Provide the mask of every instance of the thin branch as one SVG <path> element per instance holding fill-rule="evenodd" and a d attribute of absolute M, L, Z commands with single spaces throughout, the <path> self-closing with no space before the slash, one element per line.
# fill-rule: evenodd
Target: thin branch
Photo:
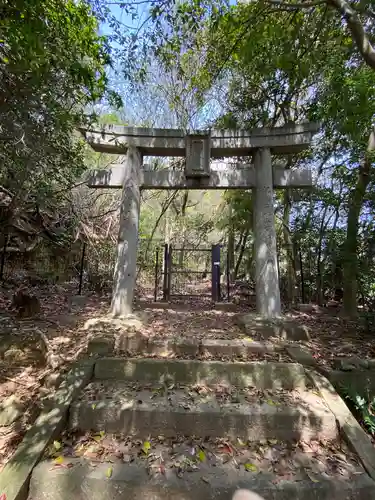
<path fill-rule="evenodd" d="M 345 0 L 318 0 L 309 2 L 297 3 L 291 3 L 280 0 L 264 0 L 269 4 L 277 6 L 281 10 L 288 10 L 288 11 L 315 7 L 325 3 L 341 13 L 346 22 L 347 26 L 360 53 L 367 64 L 373 69 L 375 69 L 375 50 L 367 34 L 356 10 Z"/>
<path fill-rule="evenodd" d="M 345 20 L 359 51 L 367 64 L 372 68 L 375 69 L 375 51 L 372 45 L 360 19 L 356 11 L 344 0 L 327 0 L 327 3 L 332 6 L 341 13 Z"/>
<path fill-rule="evenodd" d="M 295 10 L 309 8 L 314 7 L 325 4 L 327 0 L 317 0 L 309 2 L 296 3 L 292 3 L 286 2 L 282 0 L 266 0 L 266 4 L 267 3 L 280 7 L 280 10 Z"/>

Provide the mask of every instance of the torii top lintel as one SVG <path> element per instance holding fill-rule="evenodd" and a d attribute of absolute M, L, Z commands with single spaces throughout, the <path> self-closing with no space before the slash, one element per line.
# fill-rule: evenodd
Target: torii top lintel
<path fill-rule="evenodd" d="M 305 124 L 290 125 L 282 127 L 266 128 L 261 128 L 249 130 L 232 130 L 224 129 L 186 132 L 176 129 L 164 129 L 129 127 L 118 125 L 107 125 L 100 127 L 80 130 L 87 141 L 95 151 L 100 152 L 119 154 L 124 154 L 130 146 L 138 147 L 143 155 L 158 156 L 185 156 L 186 150 L 187 138 L 199 136 L 208 137 L 210 154 L 212 158 L 239 156 L 246 156 L 258 148 L 270 148 L 273 154 L 290 154 L 297 153 L 307 148 L 310 144 L 312 137 L 319 129 L 319 124 L 313 123 L 303 123 Z"/>

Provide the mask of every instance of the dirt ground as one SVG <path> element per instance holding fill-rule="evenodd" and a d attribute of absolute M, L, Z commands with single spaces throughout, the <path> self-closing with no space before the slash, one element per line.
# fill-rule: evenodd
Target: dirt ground
<path fill-rule="evenodd" d="M 44 398 L 54 390 L 60 374 L 67 370 L 70 363 L 85 355 L 89 332 L 82 327 L 88 319 L 104 315 L 108 311 L 110 299 L 108 295 L 87 294 L 79 298 L 75 297 L 76 287 L 55 285 L 36 290 L 41 303 L 41 313 L 33 319 L 19 319 L 11 308 L 12 289 L 0 289 L 0 401 L 15 393 L 22 403 L 22 417 L 13 425 L 0 428 L 0 470 L 7 460 L 37 415 Z M 228 305 L 221 308 L 214 308 L 207 299 L 197 297 L 166 305 L 140 301 L 135 309 L 147 311 L 148 321 L 142 333 L 150 338 L 159 339 L 182 337 L 229 339 L 241 338 L 245 335 L 236 324 L 235 318 L 238 313 L 249 311 L 246 305 Z M 312 349 L 318 362 L 327 367 L 335 357 L 357 355 L 363 358 L 375 357 L 375 341 L 372 335 L 355 323 L 344 320 L 334 311 L 327 310 L 305 314 L 297 312 L 289 313 L 311 328 L 311 341 L 305 344 Z"/>

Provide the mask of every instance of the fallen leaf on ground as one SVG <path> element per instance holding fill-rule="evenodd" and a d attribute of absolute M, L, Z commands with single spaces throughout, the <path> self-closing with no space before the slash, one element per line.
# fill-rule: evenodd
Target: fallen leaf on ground
<path fill-rule="evenodd" d="M 145 441 L 142 446 L 142 450 L 145 455 L 149 455 L 148 454 L 151 448 L 151 444 L 150 441 Z"/>
<path fill-rule="evenodd" d="M 251 472 L 255 472 L 257 471 L 257 467 L 254 464 L 250 463 L 245 463 L 244 466 L 246 471 Z"/>
<path fill-rule="evenodd" d="M 280 406 L 280 403 L 274 401 L 270 399 L 269 398 L 266 402 L 268 405 L 273 406 Z"/>
<path fill-rule="evenodd" d="M 99 434 L 93 436 L 93 438 L 96 442 L 100 442 L 104 437 L 105 436 L 105 432 L 104 431 L 100 431 Z"/>
<path fill-rule="evenodd" d="M 56 451 L 57 449 L 57 451 L 61 449 L 62 446 L 60 442 L 55 440 L 53 443 L 53 445 L 55 449 Z"/>
<path fill-rule="evenodd" d="M 232 456 L 233 454 L 233 448 L 228 444 L 226 443 L 220 446 L 220 452 L 223 453 L 228 454 Z"/>
<path fill-rule="evenodd" d="M 200 451 L 198 453 L 198 458 L 200 462 L 204 462 L 206 460 L 206 456 L 204 451 L 201 448 Z"/>
<path fill-rule="evenodd" d="M 59 465 L 63 464 L 64 460 L 64 457 L 60 455 L 61 456 L 59 456 L 54 459 L 54 463 L 58 465 Z"/>
<path fill-rule="evenodd" d="M 106 476 L 107 478 L 111 478 L 112 476 L 113 471 L 112 467 L 108 467 L 106 471 Z"/>
<path fill-rule="evenodd" d="M 320 483 L 318 482 L 320 481 L 315 478 L 314 477 L 311 472 L 310 473 L 307 469 L 306 472 L 306 473 L 310 480 L 314 483 Z"/>

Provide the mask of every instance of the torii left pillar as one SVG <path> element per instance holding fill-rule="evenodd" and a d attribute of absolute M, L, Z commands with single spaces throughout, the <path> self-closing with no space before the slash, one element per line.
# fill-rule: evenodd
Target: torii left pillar
<path fill-rule="evenodd" d="M 132 306 L 136 277 L 137 254 L 138 246 L 138 239 L 140 212 L 140 194 L 142 159 L 142 155 L 136 147 L 129 147 L 126 154 L 123 172 L 123 187 L 120 214 L 120 222 L 117 251 L 117 257 L 114 274 L 114 285 L 111 306 L 111 314 L 116 317 L 124 317 L 129 316 L 132 312 Z"/>
<path fill-rule="evenodd" d="M 256 298 L 257 313 L 264 318 L 271 318 L 280 316 L 281 312 L 281 307 L 279 283 L 277 259 L 277 251 L 274 208 L 273 175 L 272 166 L 271 153 L 269 148 L 262 148 L 256 151 L 254 159 L 254 163 L 256 179 L 256 185 L 253 191 L 254 201 L 253 207 L 254 229 L 255 266 Z"/>

